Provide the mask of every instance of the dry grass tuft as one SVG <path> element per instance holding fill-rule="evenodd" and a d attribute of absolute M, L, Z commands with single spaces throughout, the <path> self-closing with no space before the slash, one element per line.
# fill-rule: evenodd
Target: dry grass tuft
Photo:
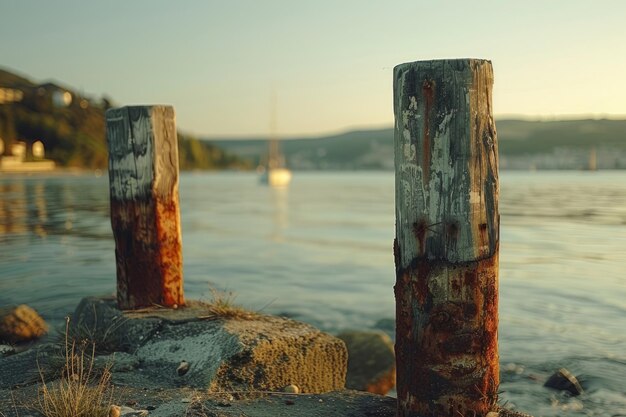
<path fill-rule="evenodd" d="M 46 383 L 41 368 L 40 373 L 42 380 L 42 385 L 39 392 L 37 410 L 46 417 L 108 417 L 110 407 L 112 403 L 112 388 L 110 384 L 111 373 L 109 367 L 97 371 L 94 367 L 95 345 L 91 344 L 90 350 L 85 343 L 77 346 L 76 342 L 69 340 L 66 329 L 65 350 L 65 366 L 60 380 L 50 383 Z M 69 318 L 65 326 L 69 327 Z"/>
<path fill-rule="evenodd" d="M 213 287 L 210 288 L 211 294 L 211 299 L 206 306 L 209 314 L 206 318 L 225 318 L 245 320 L 249 320 L 257 318 L 260 314 L 248 310 L 235 304 L 236 295 L 231 291 L 220 291 Z"/>
<path fill-rule="evenodd" d="M 192 397 L 191 401 L 185 411 L 184 417 L 209 417 L 213 415 L 203 404 L 203 400 L 200 396 L 196 395 Z"/>

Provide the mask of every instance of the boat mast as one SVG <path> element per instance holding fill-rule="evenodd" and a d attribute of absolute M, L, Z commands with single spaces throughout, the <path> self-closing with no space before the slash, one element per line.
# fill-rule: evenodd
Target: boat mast
<path fill-rule="evenodd" d="M 281 160 L 278 137 L 277 136 L 276 109 L 276 95 L 275 90 L 272 86 L 271 94 L 270 113 L 270 134 L 268 144 L 268 169 L 277 168 L 281 166 Z"/>

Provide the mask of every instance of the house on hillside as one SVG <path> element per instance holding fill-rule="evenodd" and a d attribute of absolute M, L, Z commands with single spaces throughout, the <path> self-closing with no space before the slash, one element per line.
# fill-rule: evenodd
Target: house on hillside
<path fill-rule="evenodd" d="M 17 89 L 4 87 L 0 87 L 0 104 L 2 104 L 14 102 L 18 102 L 22 100 L 24 95 L 23 91 Z"/>
<path fill-rule="evenodd" d="M 44 146 L 41 141 L 37 141 L 32 144 L 30 154 L 33 160 L 28 160 L 27 155 L 28 148 L 26 142 L 20 141 L 11 144 L 11 153 L 5 151 L 4 141 L 0 137 L 0 173 L 5 172 L 41 172 L 55 170 L 55 165 L 54 161 L 44 159 L 45 153 Z"/>

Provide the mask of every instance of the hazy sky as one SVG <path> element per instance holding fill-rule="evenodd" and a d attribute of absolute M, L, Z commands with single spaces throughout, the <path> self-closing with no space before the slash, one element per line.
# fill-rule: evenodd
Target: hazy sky
<path fill-rule="evenodd" d="M 325 0 L 245 1 L 170 1 L 148 0 L 64 1 L 0 0 L 0 65 L 40 80 L 54 79 L 93 95 L 107 94 L 120 104 L 174 104 L 180 129 L 205 136 L 266 135 L 269 130 L 271 86 L 277 93 L 277 132 L 282 135 L 329 133 L 359 127 L 392 125 L 392 68 L 399 63 L 426 59 L 472 57 L 491 59 L 495 71 L 494 108 L 498 116 L 521 115 L 527 117 L 626 116 L 626 0 L 422 1 Z"/>

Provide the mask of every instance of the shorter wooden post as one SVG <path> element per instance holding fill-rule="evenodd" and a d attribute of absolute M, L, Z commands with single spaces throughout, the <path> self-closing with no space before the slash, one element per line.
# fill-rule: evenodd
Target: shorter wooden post
<path fill-rule="evenodd" d="M 132 106 L 106 110 L 106 133 L 109 150 L 109 165 L 111 220 L 116 247 L 117 291 L 117 300 L 120 309 L 133 309 L 156 305 L 175 308 L 184 304 L 178 184 L 178 151 L 174 109 L 170 106 Z"/>

